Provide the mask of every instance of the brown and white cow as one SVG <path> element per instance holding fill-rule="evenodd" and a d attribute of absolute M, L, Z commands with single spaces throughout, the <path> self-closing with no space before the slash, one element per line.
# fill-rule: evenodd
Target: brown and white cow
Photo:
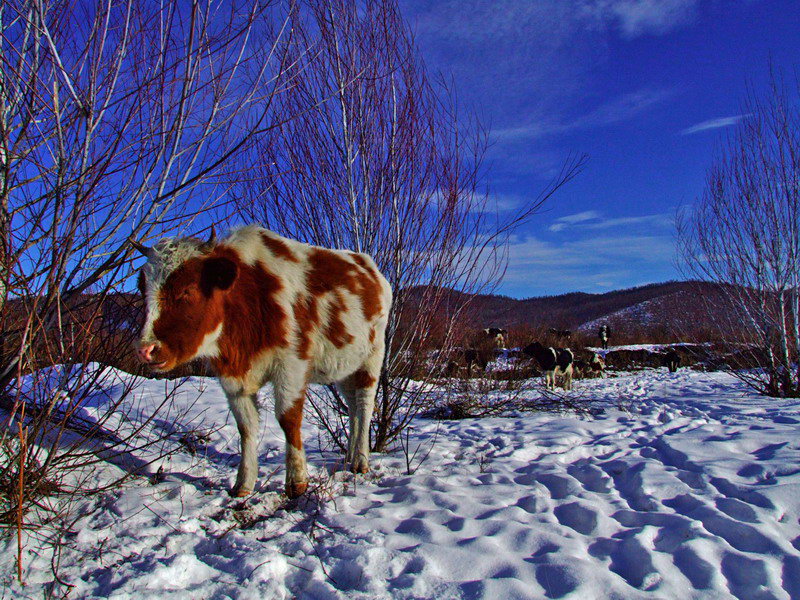
<path fill-rule="evenodd" d="M 487 337 L 492 341 L 496 350 L 506 350 L 506 338 L 508 331 L 501 328 L 490 327 L 483 330 Z"/>
<path fill-rule="evenodd" d="M 286 437 L 286 494 L 294 498 L 304 493 L 309 483 L 300 422 L 308 383 L 336 383 L 349 404 L 350 431 L 347 460 L 354 472 L 368 472 L 369 426 L 384 353 L 385 331 L 392 298 L 391 288 L 368 255 L 307 245 L 253 225 L 235 230 L 218 243 L 213 236 L 207 243 L 193 238 L 163 239 L 152 248 L 134 244 L 148 259 L 140 274 L 139 285 L 146 302 L 146 316 L 137 356 L 156 371 L 168 371 L 200 356 L 208 359 L 218 376 L 241 435 L 241 460 L 232 496 L 246 496 L 253 491 L 257 476 L 258 390 L 270 380 L 274 387 L 276 417 Z"/>

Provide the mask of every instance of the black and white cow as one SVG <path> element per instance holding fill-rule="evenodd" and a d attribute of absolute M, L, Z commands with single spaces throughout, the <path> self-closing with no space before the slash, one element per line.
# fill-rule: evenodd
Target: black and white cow
<path fill-rule="evenodd" d="M 598 336 L 600 340 L 601 346 L 604 350 L 608 348 L 608 341 L 610 337 L 611 332 L 610 328 L 606 323 L 600 326 L 598 332 Z"/>
<path fill-rule="evenodd" d="M 522 353 L 535 359 L 544 373 L 545 377 L 545 384 L 547 389 L 554 389 L 556 384 L 556 379 L 558 375 L 562 375 L 562 386 L 564 390 L 572 390 L 572 383 L 574 356 L 572 352 L 569 348 L 559 348 L 547 347 L 536 341 L 522 349 Z"/>
<path fill-rule="evenodd" d="M 572 337 L 572 331 L 567 329 L 550 328 L 547 332 L 557 340 L 569 341 Z"/>
<path fill-rule="evenodd" d="M 681 363 L 681 356 L 674 350 L 669 350 L 665 355 L 663 360 L 665 367 L 666 365 L 671 373 L 675 373 L 678 369 Z"/>

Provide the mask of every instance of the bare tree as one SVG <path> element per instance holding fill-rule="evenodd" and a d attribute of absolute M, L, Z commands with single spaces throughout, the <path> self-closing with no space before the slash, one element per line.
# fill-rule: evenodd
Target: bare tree
<path fill-rule="evenodd" d="M 31 493 L 18 497 L 18 510 L 33 499 L 38 483 L 52 477 L 51 468 L 77 469 L 95 462 L 99 443 L 102 458 L 143 447 L 137 438 L 154 415 L 142 422 L 117 416 L 125 390 L 87 420 L 83 406 L 108 384 L 109 371 L 99 371 L 89 362 L 100 354 L 128 352 L 135 326 L 110 312 L 106 300 L 117 294 L 132 271 L 130 237 L 140 240 L 187 230 L 201 214 L 205 228 L 213 218 L 207 215 L 223 198 L 227 185 L 218 178 L 223 166 L 259 134 L 276 125 L 271 102 L 285 84 L 286 49 L 291 39 L 285 25 L 292 8 L 258 0 L 155 3 L 134 1 L 91 3 L 56 0 L 9 0 L 0 4 L 0 309 L 0 407 L 9 413 L 0 437 L 0 483 L 27 476 Z M 15 429 L 27 429 L 26 449 L 16 442 Z M 34 372 L 38 367 L 65 364 L 43 375 Z M 113 437 L 103 430 L 113 422 Z"/>
<path fill-rule="evenodd" d="M 344 0 L 325 0 L 311 3 L 292 17 L 295 40 L 290 48 L 293 88 L 275 101 L 279 111 L 303 115 L 281 127 L 279 135 L 262 139 L 248 162 L 251 178 L 236 189 L 237 205 L 241 216 L 307 242 L 371 254 L 396 291 L 387 337 L 387 354 L 373 421 L 373 447 L 383 451 L 420 409 L 429 405 L 428 387 L 412 382 L 412 378 L 427 380 L 445 361 L 460 331 L 457 326 L 470 296 L 490 288 L 505 270 L 504 242 L 508 232 L 531 215 L 542 202 L 578 171 L 583 158 L 569 161 L 551 184 L 526 206 L 502 220 L 492 208 L 490 198 L 480 189 L 482 161 L 487 135 L 476 121 L 462 122 L 454 98 L 445 85 L 432 83 L 395 1 L 369 0 L 357 6 Z M 311 398 L 323 425 L 341 445 L 345 412 L 336 394 Z"/>
<path fill-rule="evenodd" d="M 678 219 L 678 238 L 681 257 L 687 273 L 694 277 L 720 284 L 719 292 L 707 306 L 723 340 L 735 345 L 737 355 L 750 357 L 747 363 L 760 369 L 734 370 L 736 375 L 761 392 L 776 396 L 797 396 L 800 392 L 800 372 L 797 367 L 800 354 L 800 172 L 800 112 L 797 89 L 790 93 L 779 74 L 772 73 L 769 91 L 761 96 L 751 92 L 743 107 L 744 117 L 734 134 L 727 139 L 709 171 L 705 190 L 698 203 Z"/>

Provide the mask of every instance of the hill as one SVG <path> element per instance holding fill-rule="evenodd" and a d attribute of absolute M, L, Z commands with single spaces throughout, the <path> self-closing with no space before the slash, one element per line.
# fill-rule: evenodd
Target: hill
<path fill-rule="evenodd" d="M 693 281 L 672 281 L 641 286 L 598 294 L 576 292 L 561 295 L 516 299 L 498 295 L 479 295 L 470 302 L 470 320 L 477 327 L 491 327 L 546 329 L 550 328 L 567 329 L 593 335 L 600 323 L 608 323 L 617 334 L 627 337 L 673 337 L 677 335 L 700 338 L 712 329 L 703 306 L 707 301 L 720 301 L 719 288 L 712 284 Z M 459 295 L 453 291 L 454 299 Z"/>

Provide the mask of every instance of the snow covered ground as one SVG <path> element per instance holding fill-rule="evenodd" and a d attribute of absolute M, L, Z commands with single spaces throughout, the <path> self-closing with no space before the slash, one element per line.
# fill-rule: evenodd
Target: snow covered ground
<path fill-rule="evenodd" d="M 283 476 L 281 435 L 273 416 L 265 415 L 260 448 L 262 489 L 245 501 L 231 499 L 224 492 L 235 476 L 237 435 L 219 388 L 214 380 L 190 379 L 180 390 L 186 402 L 202 393 L 191 415 L 222 426 L 198 455 L 181 454 L 165 467 L 166 478 L 152 486 L 143 479 L 104 497 L 87 500 L 61 557 L 60 577 L 73 587 L 70 598 L 306 598 L 310 599 L 365 598 L 568 598 L 579 599 L 800 598 L 800 440 L 800 402 L 753 397 L 728 375 L 681 370 L 673 376 L 661 368 L 613 378 L 577 381 L 575 395 L 606 407 L 593 418 L 547 414 L 441 422 L 417 419 L 410 443 L 423 446 L 409 475 L 402 453 L 373 456 L 374 473 L 354 479 L 342 472 L 331 478 L 338 456 L 313 451 L 318 445 L 313 427 L 305 429 L 317 491 L 306 499 L 288 503 L 280 494 Z M 40 598 L 51 581 L 49 557 L 26 554 L 26 587 L 13 583 L 15 545 L 10 541 L 0 552 L 4 598 Z M 164 382 L 147 382 L 135 392 L 144 401 L 164 394 Z"/>

